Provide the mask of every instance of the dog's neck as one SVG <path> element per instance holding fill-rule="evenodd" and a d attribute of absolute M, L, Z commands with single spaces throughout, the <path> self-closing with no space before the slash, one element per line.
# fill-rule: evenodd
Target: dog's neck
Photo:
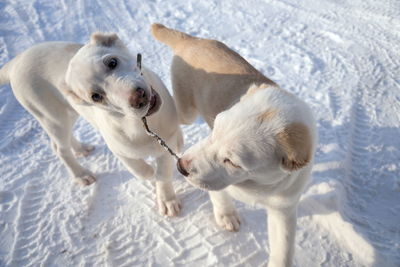
<path fill-rule="evenodd" d="M 242 98 L 246 95 L 251 87 L 255 85 L 255 86 L 259 86 L 263 84 L 265 84 L 272 87 L 276 84 L 270 80 L 270 83 L 266 83 L 263 79 L 259 78 L 258 80 L 253 77 L 251 77 L 247 80 L 242 81 L 240 82 L 244 82 L 240 89 L 233 90 L 229 95 L 225 95 L 222 97 L 228 97 L 230 101 L 221 101 L 221 103 L 227 103 L 216 108 L 213 114 L 207 116 L 207 114 L 203 114 L 203 116 L 205 120 L 211 129 L 213 128 L 214 121 L 216 116 L 220 113 L 231 108 L 235 105 L 240 102 Z"/>
<path fill-rule="evenodd" d="M 299 173 L 281 173 L 277 179 L 277 181 L 273 183 L 266 183 L 262 181 L 268 181 L 268 176 L 261 179 L 251 179 L 232 185 L 234 187 L 240 190 L 256 195 L 261 198 L 266 196 L 275 194 L 285 190 L 291 186 L 295 180 Z"/>
<path fill-rule="evenodd" d="M 240 183 L 233 185 L 243 190 L 254 192 L 254 193 L 261 192 L 266 193 L 264 192 L 273 193 L 279 188 L 282 188 L 282 183 L 287 183 L 287 181 L 290 177 L 290 174 L 287 174 L 285 177 L 278 182 L 273 184 L 265 184 L 252 180 L 247 180 Z"/>

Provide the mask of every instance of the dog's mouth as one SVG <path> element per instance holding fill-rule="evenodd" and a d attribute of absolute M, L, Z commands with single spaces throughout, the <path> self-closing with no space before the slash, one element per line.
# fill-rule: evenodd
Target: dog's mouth
<path fill-rule="evenodd" d="M 160 107 L 162 102 L 160 97 L 158 93 L 152 88 L 151 89 L 151 94 L 149 102 L 149 108 L 147 114 L 144 116 L 149 116 L 153 114 L 158 111 Z"/>

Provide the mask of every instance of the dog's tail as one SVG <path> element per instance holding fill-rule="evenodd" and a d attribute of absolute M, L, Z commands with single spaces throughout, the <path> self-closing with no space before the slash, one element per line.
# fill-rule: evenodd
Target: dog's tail
<path fill-rule="evenodd" d="M 193 38 L 195 38 L 191 36 L 182 32 L 177 31 L 166 27 L 164 25 L 157 23 L 155 23 L 151 25 L 151 31 L 154 38 L 163 43 L 169 46 L 174 50 L 177 45 L 177 44 L 184 40 Z"/>
<path fill-rule="evenodd" d="M 11 66 L 11 62 L 7 62 L 0 70 L 0 86 L 5 84 L 9 83 L 10 79 L 9 78 L 9 70 Z"/>

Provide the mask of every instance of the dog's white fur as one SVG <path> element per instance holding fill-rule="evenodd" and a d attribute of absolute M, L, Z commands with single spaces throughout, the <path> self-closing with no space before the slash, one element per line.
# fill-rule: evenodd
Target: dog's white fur
<path fill-rule="evenodd" d="M 50 42 L 37 45 L 25 51 L 4 66 L 0 71 L 0 84 L 10 83 L 15 96 L 18 100 L 39 122 L 50 138 L 54 151 L 63 162 L 76 182 L 87 186 L 95 181 L 94 175 L 78 163 L 75 156 L 88 154 L 94 148 L 80 143 L 72 136 L 72 126 L 80 115 L 98 129 L 112 152 L 117 156 L 134 176 L 146 179 L 155 177 L 158 206 L 161 213 L 172 216 L 177 214 L 181 208 L 172 186 L 173 158 L 151 137 L 146 134 L 140 118 L 148 114 L 147 120 L 150 128 L 158 133 L 174 149 L 179 150 L 183 142 L 182 134 L 178 123 L 175 105 L 164 84 L 155 73 L 144 67 L 139 71 L 136 61 L 116 34 L 94 33 L 87 45 L 59 42 Z M 151 102 L 145 103 L 139 108 L 133 108 L 130 99 L 139 86 L 150 99 L 156 99 L 152 106 L 154 111 L 159 108 L 158 112 L 149 115 Z M 157 170 L 143 160 L 148 156 L 156 157 Z M 108 68 L 105 63 L 110 58 L 116 58 L 118 66 L 114 69 Z M 103 95 L 103 101 L 95 103 L 90 96 L 94 91 Z"/>
<path fill-rule="evenodd" d="M 174 93 L 181 123 L 191 123 L 198 114 L 202 115 L 213 130 L 207 138 L 187 150 L 179 161 L 181 172 L 188 174 L 187 180 L 195 186 L 209 190 L 217 223 L 224 228 L 231 231 L 238 230 L 240 221 L 230 196 L 247 203 L 263 205 L 268 211 L 268 229 L 270 249 L 269 266 L 292 266 L 296 223 L 296 208 L 301 194 L 310 177 L 313 155 L 316 144 L 316 132 L 314 119 L 308 106 L 294 95 L 282 89 L 255 69 L 245 60 L 222 43 L 213 40 L 201 39 L 165 27 L 159 24 L 153 24 L 152 31 L 155 38 L 171 47 L 175 51 L 171 71 Z"/>

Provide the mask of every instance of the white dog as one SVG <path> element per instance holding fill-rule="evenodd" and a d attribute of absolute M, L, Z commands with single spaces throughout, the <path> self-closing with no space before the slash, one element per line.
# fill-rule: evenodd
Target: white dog
<path fill-rule="evenodd" d="M 95 181 L 95 176 L 76 161 L 75 155 L 86 155 L 94 148 L 78 142 L 72 135 L 72 127 L 79 114 L 99 130 L 111 151 L 117 156 L 134 176 L 146 179 L 155 177 L 158 207 L 161 213 L 171 216 L 176 215 L 181 208 L 172 186 L 173 158 L 151 137 L 146 134 L 142 124 L 141 118 L 147 115 L 150 128 L 157 132 L 174 149 L 179 150 L 183 142 L 182 134 L 178 123 L 175 105 L 165 86 L 157 75 L 144 67 L 140 70 L 136 63 L 136 57 L 132 56 L 116 34 L 93 33 L 89 43 L 83 46 L 79 44 L 59 42 L 48 42 L 33 47 L 24 52 L 5 65 L 0 71 L 0 85 L 9 82 L 17 99 L 39 122 L 50 138 L 54 151 L 63 162 L 76 182 L 87 186 Z M 143 160 L 150 155 L 156 158 L 157 170 Z"/>
<path fill-rule="evenodd" d="M 159 24 L 153 24 L 152 31 L 155 38 L 171 47 L 175 53 L 171 69 L 173 88 L 181 123 L 191 123 L 199 113 L 214 130 L 207 138 L 190 148 L 178 162 L 178 168 L 191 184 L 200 188 L 209 190 L 217 223 L 224 228 L 231 231 L 238 231 L 240 221 L 230 197 L 252 204 L 261 204 L 268 209 L 268 229 L 270 249 L 269 266 L 292 266 L 296 223 L 296 208 L 301 194 L 309 179 L 316 142 L 316 129 L 312 114 L 307 105 L 292 94 L 279 88 L 276 84 L 264 76 L 245 60 L 222 43 L 217 41 L 197 38 L 165 27 Z"/>

